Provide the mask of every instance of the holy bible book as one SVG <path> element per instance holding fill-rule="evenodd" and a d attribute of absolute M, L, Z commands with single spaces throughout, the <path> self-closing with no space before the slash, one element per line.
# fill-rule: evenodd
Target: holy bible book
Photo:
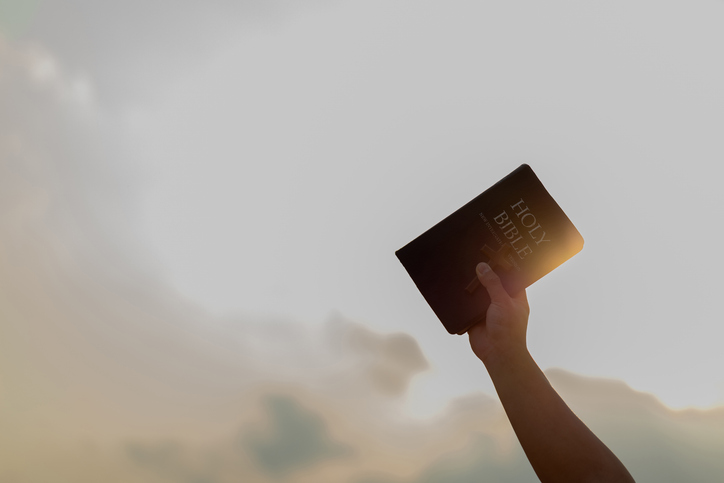
<path fill-rule="evenodd" d="M 484 320 L 490 301 L 487 291 L 478 281 L 475 268 L 479 262 L 487 262 L 499 276 L 506 290 L 512 295 L 527 287 L 579 252 L 583 246 L 583 238 L 528 165 L 523 164 L 484 192 L 396 252 L 398 258 L 436 315 L 451 334 L 462 334 L 475 324 Z"/>

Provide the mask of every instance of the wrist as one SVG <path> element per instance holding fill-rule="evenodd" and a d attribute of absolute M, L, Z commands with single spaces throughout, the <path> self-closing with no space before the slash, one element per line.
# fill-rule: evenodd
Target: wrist
<path fill-rule="evenodd" d="M 530 365 L 536 365 L 526 346 L 525 345 L 515 348 L 509 348 L 504 351 L 498 351 L 487 354 L 481 359 L 491 377 L 500 374 L 504 374 L 513 371 L 519 371 Z"/>

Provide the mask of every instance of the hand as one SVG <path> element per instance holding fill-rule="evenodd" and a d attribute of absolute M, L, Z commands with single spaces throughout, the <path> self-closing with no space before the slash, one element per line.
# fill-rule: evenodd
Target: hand
<path fill-rule="evenodd" d="M 487 366 L 512 358 L 527 354 L 526 336 L 529 308 L 525 290 L 511 297 L 502 285 L 499 277 L 486 263 L 480 263 L 476 268 L 479 281 L 487 290 L 490 296 L 491 302 L 486 315 L 486 320 L 477 324 L 468 330 L 469 339 L 472 350 L 481 361 Z"/>

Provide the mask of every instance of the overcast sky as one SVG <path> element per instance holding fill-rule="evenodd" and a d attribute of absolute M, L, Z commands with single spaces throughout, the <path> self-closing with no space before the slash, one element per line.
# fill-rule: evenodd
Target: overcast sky
<path fill-rule="evenodd" d="M 215 313 L 281 314 L 316 324 L 337 311 L 380 330 L 410 332 L 423 344 L 443 382 L 477 385 L 481 376 L 459 337 L 447 337 L 392 253 L 523 162 L 531 165 L 583 234 L 587 248 L 564 268 L 530 289 L 533 306 L 529 345 L 542 365 L 622 379 L 674 406 L 705 406 L 724 401 L 723 351 L 718 350 L 723 331 L 717 308 L 720 227 L 716 207 L 721 206 L 720 173 L 724 67 L 720 64 L 722 2 L 492 3 L 316 2 L 290 5 L 283 2 L 164 7 L 162 2 L 152 9 L 79 2 L 75 14 L 59 6 L 40 7 L 30 32 L 46 40 L 74 74 L 88 76 L 109 128 L 122 138 L 121 168 L 138 182 L 126 187 L 136 211 L 128 218 L 171 283 L 189 297 Z M 451 382 L 450 371 L 462 375 Z"/>
<path fill-rule="evenodd" d="M 224 339 L 242 340 L 243 354 L 203 365 L 202 372 L 230 374 L 241 369 L 248 381 L 273 377 L 258 368 L 269 364 L 299 335 L 304 342 L 292 364 L 325 374 L 322 363 L 372 365 L 371 374 L 398 374 L 391 380 L 372 377 L 379 390 L 396 393 L 406 415 L 429 416 L 443 412 L 451 399 L 479 391 L 495 394 L 482 366 L 469 350 L 466 338 L 447 335 L 393 253 L 522 163 L 529 163 L 587 241 L 582 252 L 530 288 L 529 348 L 542 367 L 616 380 L 676 408 L 724 405 L 724 330 L 720 314 L 722 217 L 721 162 L 724 157 L 724 67 L 722 59 L 724 1 L 535 2 L 317 1 L 102 2 L 96 1 L 7 1 L 0 6 L 3 166 L 5 297 L 19 320 L 43 320 L 55 311 L 76 325 L 38 325 L 56 334 L 57 345 L 37 345 L 36 353 L 61 354 L 61 341 L 77 341 L 86 330 L 113 346 L 113 322 L 95 332 L 91 309 L 78 309 L 90 293 L 110 320 L 177 321 L 183 332 L 168 338 L 182 342 L 189 333 L 224 346 Z M 405 340 L 411 344 L 400 361 L 385 358 L 385 342 L 362 344 L 383 362 L 344 362 L 339 354 L 315 358 L 310 355 L 329 344 L 329 325 L 363 327 L 374 340 Z M 22 353 L 10 335 L 34 338 L 20 323 L 7 331 L 5 363 L 16 364 Z M 159 342 L 138 323 L 122 337 L 148 337 L 149 355 Z M 54 287 L 57 305 L 28 303 L 43 296 L 43 287 Z M 220 395 L 240 389 L 226 381 L 208 392 Z M 324 443 L 322 454 L 344 455 L 344 446 Z M 78 350 L 74 369 L 94 355 Z M 269 411 L 293 410 L 273 399 Z"/>

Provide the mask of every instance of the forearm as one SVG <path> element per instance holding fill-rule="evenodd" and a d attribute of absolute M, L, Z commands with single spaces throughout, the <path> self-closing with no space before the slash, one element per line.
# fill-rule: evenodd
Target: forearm
<path fill-rule="evenodd" d="M 484 361 L 511 424 L 535 472 L 543 483 L 556 482 L 633 482 L 633 478 L 617 458 L 568 407 L 552 387 L 543 373 L 526 350 L 516 356 L 500 360 Z"/>

